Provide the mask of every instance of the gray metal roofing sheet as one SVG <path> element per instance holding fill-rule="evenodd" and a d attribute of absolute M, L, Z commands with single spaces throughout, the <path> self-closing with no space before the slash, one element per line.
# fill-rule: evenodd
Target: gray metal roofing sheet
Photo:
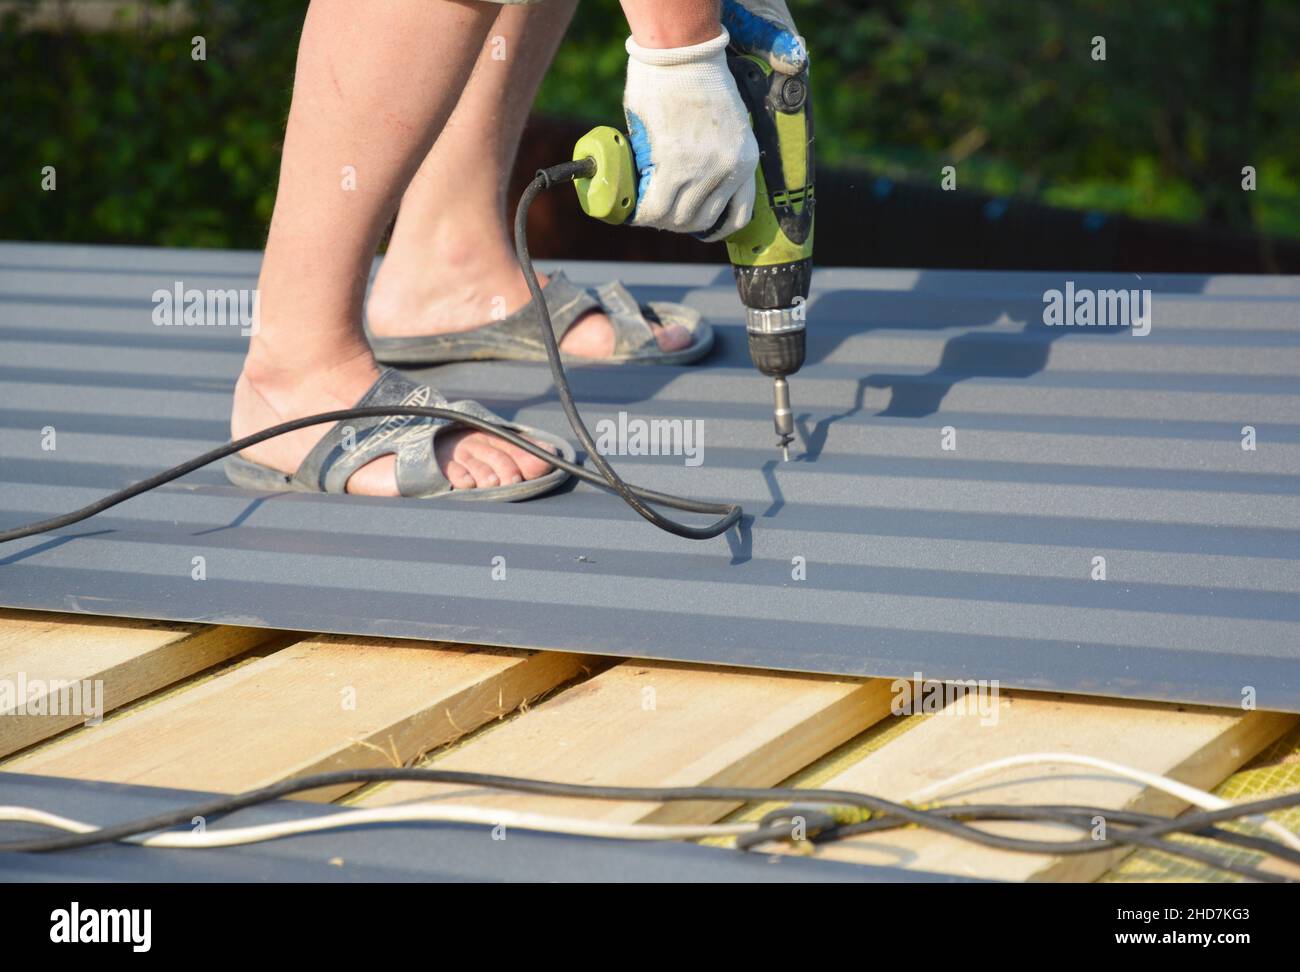
<path fill-rule="evenodd" d="M 229 486 L 216 466 L 72 528 L 0 547 L 0 604 L 17 607 L 436 639 L 848 674 L 998 679 L 1007 686 L 1233 705 L 1253 686 L 1261 708 L 1300 709 L 1300 278 L 819 270 L 809 306 L 809 364 L 791 381 L 800 436 L 789 464 L 778 462 L 771 432 L 770 383 L 750 367 L 729 269 L 709 266 L 567 264 L 581 284 L 620 276 L 643 298 L 687 300 L 712 318 L 721 346 L 702 367 L 574 368 L 570 377 L 586 418 L 696 418 L 703 424 L 703 464 L 689 467 L 681 456 L 616 458 L 631 481 L 691 496 L 741 501 L 752 518 L 741 534 L 697 544 L 654 531 L 614 498 L 583 485 L 542 500 L 508 506 L 298 495 L 255 496 Z M 157 287 L 255 287 L 258 254 L 11 244 L 0 246 L 0 519 L 5 527 L 69 510 L 222 442 L 243 340 L 236 327 L 155 327 L 150 296 Z M 490 362 L 420 372 L 451 397 L 474 397 L 521 421 L 566 432 L 545 366 Z M 1080 287 L 1147 287 L 1155 293 L 1151 334 L 1139 338 L 1120 328 L 1049 328 L 1042 323 L 1043 293 L 1070 280 Z M 206 580 L 191 579 L 192 557 L 206 557 Z M 1257 429 L 1257 449 L 1241 448 L 1244 425 Z M 941 449 L 943 427 L 956 429 L 956 450 Z M 1106 558 L 1106 580 L 1090 579 L 1096 556 Z M 42 450 L 44 427 L 57 430 L 57 449 Z M 795 557 L 806 558 L 806 580 L 792 579 Z M 505 579 L 493 580 L 493 557 L 505 557 Z"/>
<path fill-rule="evenodd" d="M 483 826 L 428 824 L 358 828 L 320 833 L 212 851 L 170 850 L 111 845 L 47 854 L 0 853 L 0 882 L 171 881 L 285 881 L 314 883 L 463 881 L 556 882 L 585 881 L 614 882 L 964 882 L 964 878 L 894 867 L 857 865 L 815 858 L 746 853 L 690 843 L 617 841 L 512 829 L 506 842 L 495 840 Z M 132 820 L 199 803 L 215 795 L 196 792 L 0 772 L 0 790 L 10 804 L 34 807 L 100 825 Z M 255 825 L 336 813 L 339 806 L 284 799 L 230 814 L 213 827 Z M 5 822 L 0 825 L 0 842 L 50 836 L 49 829 Z"/>

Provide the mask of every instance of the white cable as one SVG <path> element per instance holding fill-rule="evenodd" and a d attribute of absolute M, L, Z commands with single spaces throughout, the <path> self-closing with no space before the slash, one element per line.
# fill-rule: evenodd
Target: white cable
<path fill-rule="evenodd" d="M 1086 766 L 1115 774 L 1169 794 L 1189 804 L 1211 811 L 1232 807 L 1235 803 L 1198 788 L 1164 776 L 1096 757 L 1077 754 L 1054 752 L 1041 752 L 1011 756 L 985 763 L 960 772 L 936 783 L 922 788 L 908 797 L 909 802 L 924 802 L 959 784 L 1000 770 L 1034 764 L 1072 764 Z M 1300 837 L 1276 821 L 1264 816 L 1248 817 L 1292 849 L 1300 850 Z"/>
<path fill-rule="evenodd" d="M 376 823 L 431 822 L 469 823 L 595 837 L 630 840 L 680 840 L 737 835 L 758 829 L 757 823 L 669 825 L 607 822 L 482 807 L 450 805 L 422 801 L 385 807 L 350 810 L 313 818 L 199 832 L 164 832 L 150 836 L 138 835 L 126 838 L 126 842 L 152 847 L 180 849 L 203 849 L 248 844 L 303 834 Z M 0 806 L 0 821 L 34 823 L 80 834 L 93 833 L 100 827 L 33 808 L 17 806 Z"/>
<path fill-rule="evenodd" d="M 667 825 L 614 823 L 490 808 L 441 804 L 430 800 L 386 807 L 349 810 L 309 819 L 201 832 L 173 832 L 127 837 L 125 841 L 145 846 L 184 849 L 201 849 L 254 843 L 296 835 L 375 823 L 430 822 L 469 823 L 595 837 L 632 840 L 682 840 L 744 834 L 758 829 L 758 823 Z M 978 765 L 913 792 L 907 802 L 923 803 L 959 784 L 1004 769 L 1040 764 L 1074 764 L 1106 771 L 1162 791 L 1205 810 L 1230 808 L 1234 803 L 1200 789 L 1157 774 L 1096 757 L 1067 753 L 1045 752 L 1011 756 Z M 100 827 L 26 806 L 0 806 L 0 821 L 39 824 L 79 834 L 92 833 Z M 1249 818 L 1290 847 L 1300 851 L 1300 837 L 1272 819 L 1257 816 Z"/>

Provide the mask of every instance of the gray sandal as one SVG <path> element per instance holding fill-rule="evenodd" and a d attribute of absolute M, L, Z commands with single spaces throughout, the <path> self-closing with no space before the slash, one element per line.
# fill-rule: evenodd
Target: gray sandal
<path fill-rule="evenodd" d="M 557 342 L 580 317 L 593 310 L 602 310 L 613 323 L 616 341 L 612 356 L 598 359 L 561 354 L 565 363 L 611 364 L 638 363 L 677 365 L 696 362 L 710 351 L 715 338 L 711 327 L 695 309 L 677 303 L 653 302 L 640 306 L 621 283 L 614 281 L 592 291 L 577 287 L 560 271 L 552 274 L 543 290 Z M 532 302 L 502 320 L 460 333 L 409 337 L 381 337 L 367 333 L 374 353 L 379 362 L 394 364 L 432 364 L 489 359 L 524 361 L 544 361 L 548 359 L 539 331 L 538 315 Z M 694 337 L 689 347 L 667 353 L 660 349 L 648 321 L 682 326 Z"/>
<path fill-rule="evenodd" d="M 439 432 L 458 423 L 414 416 L 362 417 L 337 423 L 316 445 L 292 476 L 233 454 L 225 460 L 226 475 L 234 485 L 257 490 L 344 493 L 351 474 L 375 458 L 396 454 L 396 478 L 401 497 L 432 498 L 450 496 L 459 499 L 517 501 L 547 493 L 568 479 L 570 474 L 558 468 L 537 479 L 494 487 L 454 490 L 435 460 L 434 441 Z M 543 431 L 504 420 L 475 401 L 449 402 L 433 389 L 387 367 L 356 407 L 391 405 L 443 407 L 491 421 L 524 436 L 556 447 L 561 458 L 573 462 L 576 454 L 568 441 Z"/>

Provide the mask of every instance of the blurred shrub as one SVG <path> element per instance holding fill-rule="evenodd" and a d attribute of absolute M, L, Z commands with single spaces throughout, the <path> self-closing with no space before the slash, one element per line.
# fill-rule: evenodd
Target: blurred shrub
<path fill-rule="evenodd" d="M 274 184 L 303 8 L 300 0 L 194 0 L 192 25 L 168 29 L 145 14 L 108 33 L 83 33 L 74 29 L 24 30 L 22 10 L 8 15 L 0 32 L 4 109 L 0 130 L 7 161 L 0 175 L 0 227 L 7 238 L 90 241 L 128 241 L 177 246 L 261 246 L 274 198 Z M 57 191 L 41 191 L 42 167 L 55 166 Z M 191 58 L 191 36 L 205 37 L 206 61 Z"/>
<path fill-rule="evenodd" d="M 941 165 L 957 165 L 959 187 L 1067 206 L 1300 236 L 1300 127 L 1292 121 L 1300 92 L 1300 7 L 1291 0 L 1182 0 L 1177 4 L 1119 4 L 1104 0 L 790 0 L 812 50 L 818 157 L 825 164 L 859 167 L 936 186 Z M 0 123 L 7 163 L 0 174 L 0 234 L 12 238 L 260 247 L 273 201 L 278 157 L 304 3 L 300 0 L 191 0 L 193 26 L 171 27 L 144 15 L 109 33 L 21 29 L 23 13 L 7 15 L 0 36 L 4 111 Z M 607 122 L 619 120 L 626 30 L 616 0 L 584 0 L 538 101 L 541 112 Z M 40 192 L 41 167 L 57 166 L 58 192 Z M 1241 166 L 1256 166 L 1259 191 L 1241 192 Z M 205 36 L 207 60 L 191 60 L 190 37 Z M 1092 37 L 1106 37 L 1106 61 L 1092 60 Z M 145 7 L 167 8 L 166 0 L 147 0 Z"/>
<path fill-rule="evenodd" d="M 835 127 L 828 157 L 935 184 L 939 165 L 956 163 L 963 187 L 1026 197 L 1052 204 L 1300 235 L 1300 127 L 1294 123 L 1294 106 L 1300 98 L 1300 6 L 1292 0 L 1181 0 L 1177 3 L 1117 3 L 1112 0 L 881 0 L 868 4 L 823 0 L 794 7 L 815 13 L 809 33 L 818 73 L 815 89 Z M 1249 164 L 1258 170 L 1258 191 L 1243 192 L 1241 169 Z M 1105 39 L 1105 61 L 1094 59 L 1095 38 Z"/>
<path fill-rule="evenodd" d="M 1031 198 L 1048 204 L 1300 236 L 1300 126 L 1293 120 L 1300 95 L 1300 5 L 1293 0 L 1181 0 L 1173 4 L 1075 0 L 787 0 L 811 49 L 819 161 L 864 169 L 936 186 L 942 165 L 956 164 L 960 188 Z M 616 0 L 584 0 L 561 57 L 544 85 L 541 103 L 546 109 L 587 117 L 618 117 L 623 55 L 617 40 L 626 34 Z M 1241 167 L 1250 164 L 1257 169 L 1258 191 L 1243 193 Z M 1093 60 L 1094 36 L 1106 38 L 1105 61 Z"/>

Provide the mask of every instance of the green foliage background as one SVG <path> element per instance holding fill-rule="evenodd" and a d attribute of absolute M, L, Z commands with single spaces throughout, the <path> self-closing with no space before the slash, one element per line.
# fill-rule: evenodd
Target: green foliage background
<path fill-rule="evenodd" d="M 1186 0 L 1119 4 L 1108 0 L 791 0 L 812 52 L 819 158 L 827 164 L 865 169 L 936 185 L 941 165 L 957 165 L 959 186 L 1067 206 L 1300 237 L 1300 57 L 1300 5 L 1291 0 Z M 22 7 L 0 25 L 0 131 L 5 157 L 0 179 L 0 232 L 5 238 L 260 247 L 273 202 L 278 157 L 304 3 L 299 0 L 192 0 L 190 24 L 149 13 L 169 10 L 169 0 L 149 0 L 111 32 L 32 28 Z M 619 118 L 626 29 L 615 0 L 584 0 L 537 103 L 542 112 L 605 122 Z M 40 192 L 41 167 L 57 166 L 58 192 Z M 198 32 L 207 40 L 207 61 L 191 60 L 189 39 Z M 1258 191 L 1241 191 L 1241 166 L 1257 168 Z M 1106 38 L 1106 61 L 1092 59 L 1094 36 Z"/>

